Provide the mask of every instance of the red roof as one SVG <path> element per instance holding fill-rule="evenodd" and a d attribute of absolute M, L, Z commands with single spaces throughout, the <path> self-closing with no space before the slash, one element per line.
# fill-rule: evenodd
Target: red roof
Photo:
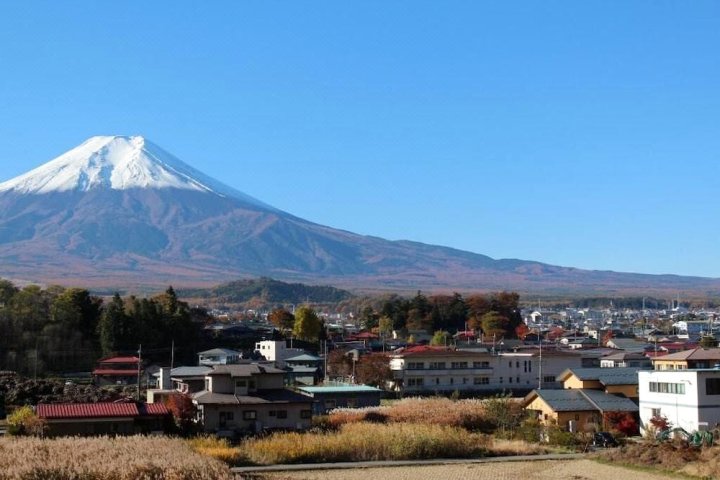
<path fill-rule="evenodd" d="M 129 403 L 106 403 L 58 404 L 37 404 L 37 414 L 40 418 L 51 419 L 88 418 L 127 417 L 152 416 L 160 416 L 169 414 L 169 412 L 163 404 L 156 403 L 152 404 L 138 403 L 133 402 Z"/>
<path fill-rule="evenodd" d="M 133 356 L 117 356 L 115 357 L 111 357 L 100 359 L 97 363 L 133 363 L 137 364 L 139 361 L 139 357 Z"/>
<path fill-rule="evenodd" d="M 92 375 L 97 375 L 120 376 L 137 376 L 137 369 L 132 370 L 128 369 L 115 369 L 103 368 L 93 369 Z"/>

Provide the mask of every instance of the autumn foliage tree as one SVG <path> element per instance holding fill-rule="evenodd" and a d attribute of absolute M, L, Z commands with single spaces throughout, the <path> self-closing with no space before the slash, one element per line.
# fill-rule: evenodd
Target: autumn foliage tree
<path fill-rule="evenodd" d="M 293 328 L 293 335 L 298 339 L 310 341 L 315 341 L 319 338 L 323 324 L 321 320 L 313 309 L 308 306 L 302 306 L 295 312 L 295 320 Z"/>
<path fill-rule="evenodd" d="M 282 308 L 278 308 L 273 310 L 268 316 L 268 320 L 276 327 L 283 332 L 291 331 L 293 329 L 295 321 L 295 316 L 291 312 L 287 310 Z"/>
<path fill-rule="evenodd" d="M 385 388 L 387 383 L 392 379 L 392 372 L 389 365 L 389 356 L 382 354 L 369 354 L 360 357 L 359 361 L 355 364 L 355 372 L 356 382 L 374 386 L 381 388 Z"/>
<path fill-rule="evenodd" d="M 182 435 L 191 433 L 194 428 L 197 410 L 191 399 L 188 395 L 180 393 L 174 393 L 167 397 L 165 401 L 165 405 L 172 415 L 176 426 Z"/>

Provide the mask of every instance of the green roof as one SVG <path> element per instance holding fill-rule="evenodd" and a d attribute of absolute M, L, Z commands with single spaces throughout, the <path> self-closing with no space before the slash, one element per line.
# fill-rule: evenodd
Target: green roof
<path fill-rule="evenodd" d="M 339 385 L 337 386 L 316 386 L 298 387 L 298 390 L 311 394 L 320 393 L 348 393 L 371 392 L 383 392 L 383 390 L 367 385 Z"/>

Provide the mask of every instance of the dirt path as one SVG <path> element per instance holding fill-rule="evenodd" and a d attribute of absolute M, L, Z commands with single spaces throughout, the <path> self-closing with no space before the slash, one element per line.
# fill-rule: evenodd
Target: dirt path
<path fill-rule="evenodd" d="M 655 480 L 677 480 L 677 477 L 655 474 L 602 464 L 590 460 L 583 459 L 579 460 L 552 460 L 521 462 L 476 463 L 441 465 L 401 467 L 366 468 L 335 470 L 266 473 L 252 477 L 270 480 L 288 480 L 292 479 L 315 480 L 402 480 L 438 479 L 447 480 L 507 480 L 511 479 L 532 480 L 605 480 L 610 479 Z"/>

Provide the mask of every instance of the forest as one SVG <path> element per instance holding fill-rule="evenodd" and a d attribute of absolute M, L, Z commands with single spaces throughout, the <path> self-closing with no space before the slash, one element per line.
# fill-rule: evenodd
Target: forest
<path fill-rule="evenodd" d="M 44 289 L 34 284 L 20 288 L 6 280 L 0 281 L 0 370 L 14 371 L 27 376 L 39 376 L 56 373 L 90 371 L 100 357 L 116 353 L 136 354 L 141 343 L 143 355 L 150 358 L 169 355 L 173 341 L 181 361 L 183 355 L 194 355 L 196 345 L 200 338 L 201 323 L 193 320 L 196 315 L 185 302 L 179 301 L 172 287 L 150 298 L 122 297 L 116 294 L 109 301 L 93 295 L 86 289 L 52 286 Z"/>

